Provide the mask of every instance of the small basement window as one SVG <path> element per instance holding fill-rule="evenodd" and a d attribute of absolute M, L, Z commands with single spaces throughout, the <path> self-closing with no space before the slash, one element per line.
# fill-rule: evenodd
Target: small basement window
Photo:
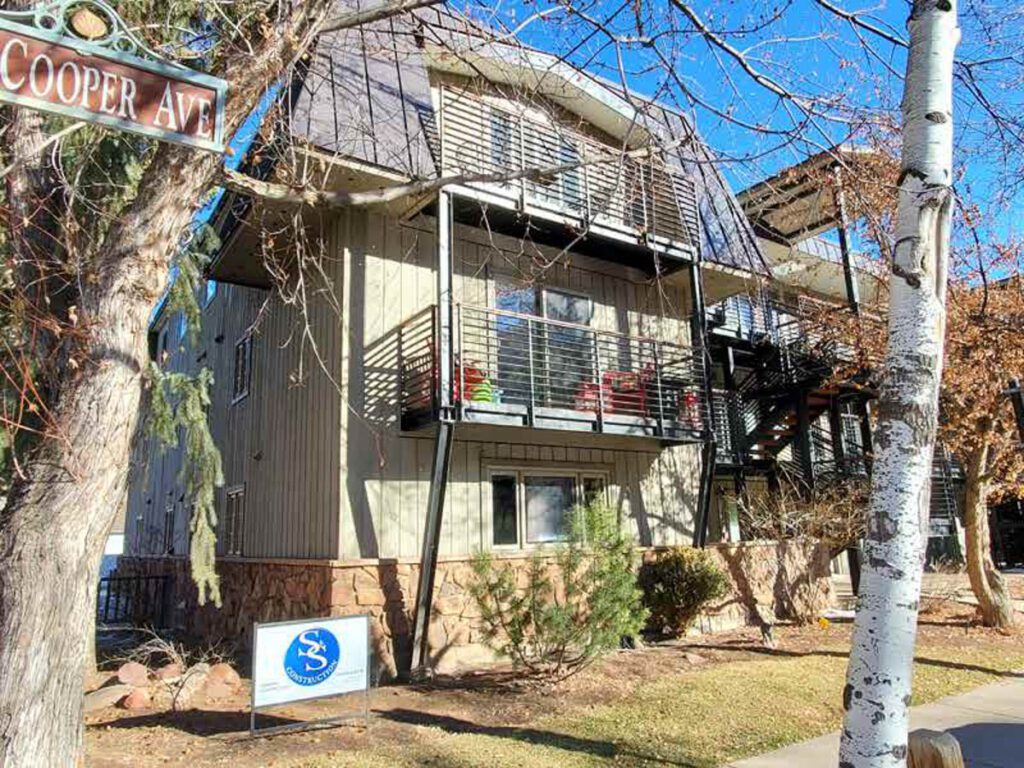
<path fill-rule="evenodd" d="M 565 540 L 571 511 L 577 504 L 606 501 L 607 473 L 575 470 L 545 471 L 529 469 L 519 470 L 494 469 L 490 474 L 492 506 L 491 527 L 491 539 L 493 547 L 532 547 Z"/>
<path fill-rule="evenodd" d="M 248 334 L 236 343 L 235 348 L 233 376 L 232 403 L 236 403 L 242 400 L 249 394 L 251 375 L 252 349 L 252 334 Z"/>

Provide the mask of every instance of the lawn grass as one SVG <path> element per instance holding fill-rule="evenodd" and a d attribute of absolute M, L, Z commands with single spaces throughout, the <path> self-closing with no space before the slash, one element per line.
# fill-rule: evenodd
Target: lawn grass
<path fill-rule="evenodd" d="M 401 747 L 386 746 L 372 750 L 332 754 L 294 764 L 295 768 L 404 767 L 430 765 L 448 768 L 516 768 L 673 765 L 691 768 L 710 768 L 834 730 L 841 722 L 840 696 L 847 662 L 843 645 L 806 655 L 776 656 L 712 665 L 650 682 L 617 703 L 585 707 L 546 716 L 524 726 L 488 726 L 456 721 L 417 727 L 417 738 Z M 915 705 L 992 682 L 1024 664 L 1024 649 L 964 646 L 920 647 L 915 672 Z"/>

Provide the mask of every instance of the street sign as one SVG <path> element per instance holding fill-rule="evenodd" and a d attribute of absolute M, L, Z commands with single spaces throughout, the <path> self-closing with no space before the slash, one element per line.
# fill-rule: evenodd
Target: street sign
<path fill-rule="evenodd" d="M 101 0 L 86 2 L 65 1 L 24 12 L 0 11 L 0 101 L 216 152 L 224 152 L 224 110 L 227 93 L 227 82 L 162 59 L 131 33 L 113 10 Z M 101 37 L 90 40 L 79 35 L 67 16 L 80 12 L 83 6 L 96 10 L 104 19 L 94 14 Z"/>
<path fill-rule="evenodd" d="M 254 625 L 250 734 L 256 733 L 256 711 L 262 708 L 313 699 L 332 697 L 357 692 L 365 693 L 362 716 L 368 717 L 370 680 L 369 616 L 357 615 Z M 259 729 L 261 734 L 269 733 L 272 729 Z M 304 727 L 313 723 L 301 723 L 296 727 Z M 328 721 L 342 720 L 343 715 Z"/>

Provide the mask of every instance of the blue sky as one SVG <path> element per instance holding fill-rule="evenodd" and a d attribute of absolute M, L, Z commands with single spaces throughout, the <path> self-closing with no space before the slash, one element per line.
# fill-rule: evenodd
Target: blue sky
<path fill-rule="evenodd" d="M 661 58 L 647 45 L 624 43 L 617 50 L 591 22 L 567 17 L 548 2 L 509 0 L 484 7 L 458 0 L 452 3 L 481 18 L 515 27 L 541 11 L 551 14 L 524 27 L 519 34 L 528 44 L 567 57 L 572 63 L 619 83 L 624 76 L 630 88 L 691 114 L 703 138 L 722 156 L 724 173 L 737 191 L 830 144 L 849 138 L 850 128 L 846 122 L 822 118 L 793 131 L 795 108 L 763 87 L 729 57 L 700 40 L 666 33 L 677 12 L 669 12 L 668 0 L 657 0 L 641 5 L 640 18 L 645 34 L 657 37 Z M 857 112 L 870 109 L 874 117 L 897 117 L 905 59 L 903 49 L 867 35 L 874 47 L 869 51 L 850 26 L 808 0 L 784 0 L 772 5 L 734 0 L 697 0 L 691 4 L 713 29 L 729 29 L 723 39 L 748 55 L 752 67 L 801 94 L 823 97 L 840 93 Z M 958 90 L 954 118 L 957 129 L 956 160 L 963 173 L 958 183 L 961 192 L 989 206 L 996 238 L 1023 234 L 1024 195 L 1019 192 L 999 201 L 1006 162 L 1020 164 L 1020 157 L 1002 157 L 978 130 L 983 124 L 977 102 Z M 584 0 L 573 5 L 593 19 L 600 19 L 610 34 L 637 37 L 636 5 L 630 0 Z M 871 8 L 869 22 L 895 36 L 906 39 L 907 0 L 834 0 L 845 9 Z M 233 152 L 224 159 L 229 169 L 238 167 L 279 87 L 275 86 L 230 142 Z M 1024 116 L 1020 83 L 1001 83 L 1008 75 L 998 69 L 984 70 L 986 91 Z M 968 61 L 991 57 L 1000 51 L 984 43 L 972 18 L 961 16 L 963 34 L 958 57 Z M 196 216 L 197 225 L 208 220 L 223 196 L 219 190 Z M 1024 13 L 999 33 L 1024 32 Z M 757 131 L 738 125 L 736 121 L 761 128 Z"/>
<path fill-rule="evenodd" d="M 848 123 L 822 118 L 793 132 L 795 109 L 764 88 L 727 55 L 699 39 L 684 40 L 680 34 L 665 34 L 656 42 L 664 57 L 655 56 L 650 46 L 624 44 L 616 50 L 592 23 L 555 14 L 529 24 L 520 35 L 532 45 L 556 53 L 570 52 L 570 60 L 618 83 L 626 70 L 630 87 L 691 113 L 704 139 L 726 159 L 722 166 L 735 189 L 741 189 L 831 143 L 849 138 Z M 874 118 L 897 118 L 905 59 L 904 50 L 864 32 L 873 47 L 869 51 L 850 25 L 824 10 L 811 0 L 784 0 L 773 4 L 720 0 L 697 0 L 691 4 L 712 28 L 730 30 L 723 38 L 748 55 L 751 66 L 800 93 L 822 97 L 840 94 L 858 112 L 869 108 Z M 1020 157 L 1005 156 L 981 129 L 988 129 L 984 112 L 958 82 L 955 93 L 956 161 L 963 174 L 957 185 L 961 194 L 984 202 L 992 213 L 997 235 L 1021 234 L 1024 198 L 1019 191 L 1000 201 L 1007 164 L 1019 173 Z M 872 9 L 869 23 L 905 40 L 909 4 L 904 0 L 833 0 L 845 10 Z M 1024 116 L 1024 103 L 1019 70 L 997 65 L 976 70 L 988 96 Z M 592 18 L 601 20 L 613 34 L 636 37 L 637 23 L 633 2 L 597 0 L 577 6 Z M 957 55 L 966 62 L 992 58 L 1004 51 L 983 39 L 977 19 L 961 11 L 963 36 Z M 641 19 L 648 36 L 667 32 L 671 18 L 682 19 L 664 0 L 641 4 Z M 1007 42 L 1024 33 L 1024 14 L 1007 8 L 986 19 L 988 29 Z M 494 7 L 496 18 L 513 27 L 551 5 L 513 0 Z M 771 131 L 791 131 L 786 137 L 740 127 L 718 114 L 729 110 L 732 118 Z M 984 3 L 961 1 L 961 8 L 989 7 Z M 736 30 L 755 26 L 758 30 L 738 35 Z"/>

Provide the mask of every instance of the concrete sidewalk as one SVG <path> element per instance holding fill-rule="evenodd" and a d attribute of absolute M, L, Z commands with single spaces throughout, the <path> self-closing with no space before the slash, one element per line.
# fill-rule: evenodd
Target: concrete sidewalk
<path fill-rule="evenodd" d="M 1024 764 L 1024 680 L 1014 679 L 981 687 L 965 694 L 950 697 L 911 709 L 911 729 L 925 728 L 951 732 L 961 744 L 967 768 L 1018 768 Z M 833 768 L 837 763 L 839 733 L 835 733 L 793 745 L 766 754 L 732 763 L 725 768 Z"/>

